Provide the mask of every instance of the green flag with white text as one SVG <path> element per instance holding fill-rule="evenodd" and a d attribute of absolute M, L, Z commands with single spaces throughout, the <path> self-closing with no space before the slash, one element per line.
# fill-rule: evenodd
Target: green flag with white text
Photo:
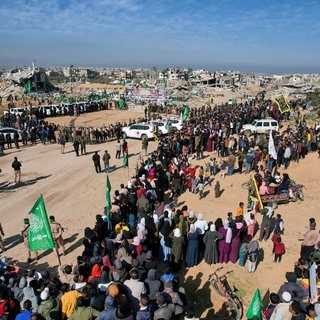
<path fill-rule="evenodd" d="M 258 320 L 260 320 L 262 316 L 262 310 L 263 306 L 261 296 L 260 291 L 261 290 L 257 289 L 256 290 L 251 301 L 246 314 L 247 319 Z"/>
<path fill-rule="evenodd" d="M 46 210 L 44 201 L 42 195 L 38 198 L 33 207 L 28 213 L 33 215 L 28 233 L 28 239 L 30 251 L 39 251 L 49 249 L 53 249 L 55 245 L 52 234 L 51 229 Z"/>

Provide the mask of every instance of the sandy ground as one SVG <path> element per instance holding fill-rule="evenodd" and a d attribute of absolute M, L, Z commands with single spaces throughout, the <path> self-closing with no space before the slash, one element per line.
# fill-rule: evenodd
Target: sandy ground
<path fill-rule="evenodd" d="M 19 232 L 25 218 L 40 194 L 44 197 L 48 215 L 55 215 L 57 221 L 69 229 L 64 234 L 66 241 L 66 247 L 69 253 L 61 259 L 63 263 L 73 263 L 82 250 L 81 241 L 84 227 L 94 225 L 96 214 L 102 213 L 105 205 L 105 191 L 106 173 L 96 174 L 91 157 L 94 151 L 100 151 L 101 157 L 104 150 L 108 150 L 112 156 L 111 162 L 113 169 L 109 176 L 113 191 L 119 187 L 120 183 L 125 183 L 133 172 L 141 151 L 141 141 L 129 139 L 129 170 L 122 168 L 122 159 L 115 159 L 115 141 L 96 145 L 87 145 L 87 156 L 76 157 L 71 144 L 66 144 L 66 153 L 61 155 L 59 145 L 51 144 L 23 147 L 18 150 L 12 149 L 0 158 L 1 175 L 0 180 L 1 222 L 5 232 L 5 243 L 8 250 L 2 255 L 17 263 L 22 268 L 30 268 L 26 262 L 27 254 L 19 236 Z M 276 291 L 285 279 L 284 275 L 286 271 L 292 271 L 294 262 L 299 254 L 301 233 L 306 227 L 311 216 L 317 218 L 320 173 L 318 169 L 318 154 L 311 153 L 297 165 L 292 163 L 288 170 L 289 176 L 305 186 L 305 201 L 280 205 L 276 212 L 281 213 L 285 222 L 285 233 L 283 237 L 287 250 L 280 265 L 273 263 L 271 240 L 261 243 L 265 258 L 259 264 L 256 272 L 250 274 L 244 269 L 230 263 L 224 266 L 225 271 L 234 270 L 227 278 L 239 288 L 246 309 L 254 291 L 258 286 L 264 296 L 267 290 Z M 235 175 L 219 180 L 224 191 L 220 199 L 215 199 L 213 187 L 206 187 L 207 196 L 199 202 L 197 195 L 188 192 L 182 195 L 180 201 L 186 204 L 197 213 L 202 212 L 208 221 L 213 221 L 218 217 L 225 218 L 228 211 L 235 212 L 239 201 L 247 201 L 247 191 L 241 187 L 242 183 L 249 180 L 249 175 Z M 222 319 L 221 299 L 211 289 L 207 280 L 209 274 L 220 265 L 210 266 L 202 262 L 197 266 L 180 274 L 181 283 L 186 289 L 188 299 L 194 304 L 198 316 L 209 319 Z M 135 118 L 143 115 L 137 111 L 117 111 L 110 110 L 97 113 L 83 114 L 75 119 L 75 126 L 98 126 L 102 124 Z M 35 268 L 55 271 L 57 266 L 57 256 L 51 251 L 42 252 L 40 260 L 32 263 Z M 15 155 L 22 163 L 22 183 L 15 186 L 13 171 L 11 164 Z M 68 124 L 75 118 L 61 117 L 54 120 L 63 126 Z M 149 152 L 156 147 L 156 142 L 149 142 Z M 261 214 L 256 217 L 261 222 Z M 197 163 L 203 163 L 206 158 Z M 213 155 L 206 153 L 206 157 Z"/>

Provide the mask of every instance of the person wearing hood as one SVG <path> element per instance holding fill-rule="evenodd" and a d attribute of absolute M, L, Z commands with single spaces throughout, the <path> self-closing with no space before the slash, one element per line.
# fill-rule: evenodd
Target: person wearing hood
<path fill-rule="evenodd" d="M 210 224 L 210 228 L 205 234 L 203 238 L 203 241 L 205 245 L 204 258 L 205 262 L 210 265 L 218 263 L 218 258 L 219 260 L 217 246 L 217 241 L 223 238 L 223 236 L 220 232 L 216 231 L 216 228 L 214 223 Z"/>
<path fill-rule="evenodd" d="M 197 228 L 196 229 L 194 224 L 190 224 L 190 229 L 187 236 L 187 243 L 186 264 L 189 269 L 190 268 L 196 266 L 198 262 L 199 248 L 199 239 L 201 234 L 201 230 Z"/>
<path fill-rule="evenodd" d="M 258 260 L 259 250 L 259 244 L 258 240 L 251 240 L 247 245 L 246 247 L 248 259 L 248 271 L 251 272 L 255 272 Z"/>
<path fill-rule="evenodd" d="M 187 220 L 189 226 L 190 228 L 190 225 L 195 223 L 197 219 L 197 217 L 195 215 L 193 210 L 190 210 L 188 215 Z"/>
<path fill-rule="evenodd" d="M 172 246 L 171 257 L 174 263 L 178 264 L 181 262 L 184 249 L 185 241 L 185 240 L 178 226 L 175 230 L 174 228 L 172 239 Z"/>
<path fill-rule="evenodd" d="M 99 320 L 115 320 L 116 318 L 116 305 L 115 298 L 110 295 L 108 295 L 105 300 L 105 309 L 102 311 L 101 312 L 99 316 Z"/>
<path fill-rule="evenodd" d="M 148 271 L 147 278 L 145 281 L 145 284 L 147 288 L 148 295 L 150 302 L 150 303 L 154 304 L 156 299 L 157 293 L 161 291 L 162 289 L 162 283 L 161 281 L 157 279 L 157 270 L 155 269 L 151 269 Z"/>
<path fill-rule="evenodd" d="M 41 315 L 45 320 L 51 320 L 53 317 L 51 312 L 53 311 L 51 310 L 57 310 L 58 302 L 58 301 L 50 296 L 49 288 L 47 286 L 40 294 L 40 304 L 38 307 L 37 313 Z M 61 319 L 61 315 L 59 315 L 60 317 Z"/>
<path fill-rule="evenodd" d="M 91 274 L 88 278 L 87 282 L 91 284 L 96 287 L 99 282 L 100 284 L 101 278 L 101 273 L 102 273 L 100 264 L 97 264 L 97 263 L 92 266 Z"/>
<path fill-rule="evenodd" d="M 229 256 L 231 248 L 232 234 L 232 230 L 230 226 L 230 222 L 227 220 L 226 220 L 223 226 L 219 228 L 218 232 L 219 231 L 223 236 L 223 239 L 220 239 L 218 249 L 219 247 L 219 263 L 227 263 L 229 260 Z"/>
<path fill-rule="evenodd" d="M 23 298 L 20 304 L 22 310 L 24 308 L 24 304 L 26 300 L 29 300 L 31 302 L 32 306 L 32 310 L 33 312 L 37 312 L 38 305 L 38 301 L 36 296 L 34 292 L 34 290 L 31 286 L 29 287 L 24 287 L 23 290 Z"/>

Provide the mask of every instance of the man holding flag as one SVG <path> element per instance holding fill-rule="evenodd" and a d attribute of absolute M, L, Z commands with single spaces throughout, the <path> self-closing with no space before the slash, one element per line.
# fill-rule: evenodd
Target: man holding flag
<path fill-rule="evenodd" d="M 28 218 L 25 218 L 24 220 L 24 224 L 20 231 L 21 236 L 23 239 L 24 244 L 28 254 L 27 258 L 27 262 L 32 262 L 30 246 L 29 247 L 28 234 L 30 226 L 30 222 Z M 38 260 L 38 251 L 35 251 L 36 257 L 35 259 Z"/>
<path fill-rule="evenodd" d="M 31 223 L 29 225 L 29 219 L 25 219 L 25 223 L 26 227 L 22 230 L 21 234 L 26 235 L 27 233 L 27 237 L 29 252 L 28 261 L 31 260 L 30 251 L 36 251 L 36 257 L 37 255 L 37 251 L 51 249 L 55 248 L 54 240 L 52 234 L 47 214 L 44 201 L 41 194 L 40 196 L 32 208 L 28 213 L 33 215 Z M 60 264 L 59 256 L 58 259 Z"/>

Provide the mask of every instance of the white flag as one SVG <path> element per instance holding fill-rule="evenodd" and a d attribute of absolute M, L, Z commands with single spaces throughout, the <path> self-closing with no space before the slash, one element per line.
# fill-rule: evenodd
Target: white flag
<path fill-rule="evenodd" d="M 270 130 L 269 137 L 268 147 L 268 151 L 269 155 L 271 155 L 274 160 L 277 160 L 277 153 L 275 147 L 273 138 L 272 134 L 272 130 Z"/>

